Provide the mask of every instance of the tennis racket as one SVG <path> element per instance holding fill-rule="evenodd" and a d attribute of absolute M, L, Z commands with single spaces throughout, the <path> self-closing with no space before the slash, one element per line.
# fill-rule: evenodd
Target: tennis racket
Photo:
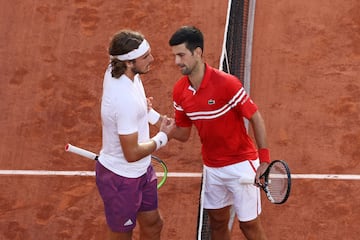
<path fill-rule="evenodd" d="M 271 203 L 278 204 L 282 204 L 286 202 L 290 194 L 291 186 L 291 175 L 290 170 L 287 163 L 283 160 L 273 160 L 270 164 L 264 173 L 260 176 L 260 183 L 256 183 L 265 193 L 267 198 Z M 240 183 L 250 183 L 250 182 L 254 183 L 254 179 L 249 182 L 248 180 L 244 180 Z"/>
<path fill-rule="evenodd" d="M 152 159 L 151 163 L 156 173 L 158 178 L 158 182 L 157 187 L 158 189 L 163 186 L 167 179 L 168 170 L 166 165 L 164 161 L 162 161 L 159 157 L 152 155 L 151 154 L 151 159 Z M 65 151 L 74 153 L 87 158 L 97 161 L 99 156 L 96 154 L 92 152 L 70 144 L 65 145 Z"/>

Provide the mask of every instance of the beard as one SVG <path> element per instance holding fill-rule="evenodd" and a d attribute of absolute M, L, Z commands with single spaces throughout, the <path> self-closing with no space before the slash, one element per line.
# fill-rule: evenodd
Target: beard
<path fill-rule="evenodd" d="M 148 65 L 146 66 L 142 69 L 138 68 L 136 65 L 130 70 L 135 74 L 144 74 L 148 72 L 149 72 L 150 68 L 150 66 Z"/>
<path fill-rule="evenodd" d="M 184 75 L 190 75 L 192 71 L 193 70 L 188 67 L 184 65 L 179 65 L 181 73 Z"/>

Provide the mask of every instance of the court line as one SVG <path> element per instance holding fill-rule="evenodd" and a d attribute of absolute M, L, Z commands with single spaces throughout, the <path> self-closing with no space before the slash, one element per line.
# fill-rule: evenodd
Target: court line
<path fill-rule="evenodd" d="M 0 175 L 22 175 L 45 176 L 95 176 L 95 171 L 60 171 L 38 170 L 0 170 Z M 291 174 L 292 179 L 307 179 L 340 180 L 360 180 L 360 174 Z M 198 178 L 202 176 L 202 173 L 198 172 L 169 172 L 167 176 L 170 177 L 181 177 Z M 159 173 L 159 177 L 163 175 L 162 173 Z"/>

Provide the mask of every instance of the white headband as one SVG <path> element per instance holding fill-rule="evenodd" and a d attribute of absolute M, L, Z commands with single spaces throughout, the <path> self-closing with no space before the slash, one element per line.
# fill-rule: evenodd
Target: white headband
<path fill-rule="evenodd" d="M 132 60 L 133 60 L 143 55 L 149 50 L 150 46 L 148 42 L 144 39 L 143 40 L 141 44 L 140 44 L 138 48 L 131 51 L 125 54 L 113 56 L 112 57 L 116 58 L 121 61 Z"/>

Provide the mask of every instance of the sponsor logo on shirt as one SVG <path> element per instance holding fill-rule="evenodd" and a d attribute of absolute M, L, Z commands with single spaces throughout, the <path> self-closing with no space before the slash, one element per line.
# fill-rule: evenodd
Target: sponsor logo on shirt
<path fill-rule="evenodd" d="M 213 99 L 209 99 L 208 101 L 208 105 L 214 105 L 215 104 L 215 100 Z"/>

